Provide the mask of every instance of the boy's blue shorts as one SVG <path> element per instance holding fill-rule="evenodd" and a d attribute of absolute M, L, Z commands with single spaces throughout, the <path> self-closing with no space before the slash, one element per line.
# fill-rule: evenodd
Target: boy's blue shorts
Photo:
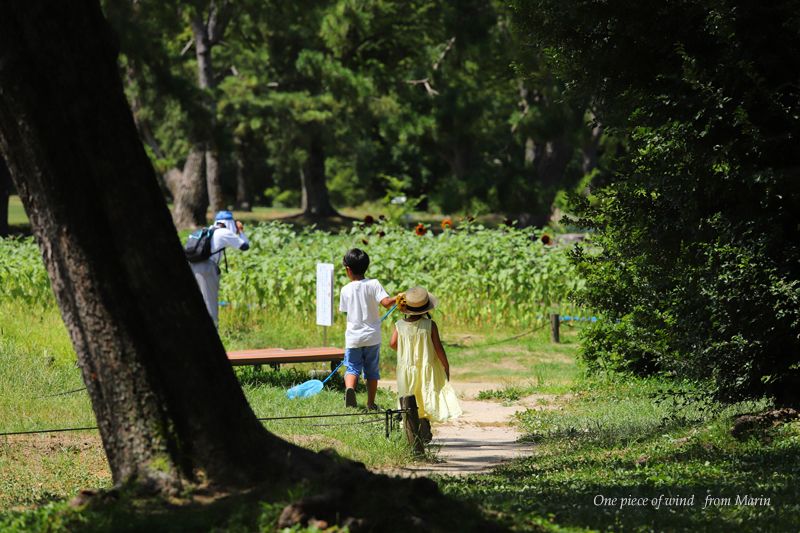
<path fill-rule="evenodd" d="M 366 380 L 380 380 L 379 364 L 380 344 L 371 346 L 352 348 L 345 348 L 344 364 L 346 368 L 346 374 L 360 376 L 363 370 Z"/>

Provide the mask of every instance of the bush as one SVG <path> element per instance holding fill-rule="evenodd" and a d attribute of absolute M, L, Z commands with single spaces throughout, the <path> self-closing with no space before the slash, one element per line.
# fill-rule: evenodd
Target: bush
<path fill-rule="evenodd" d="M 592 324 L 582 332 L 582 343 L 579 353 L 580 358 L 585 362 L 589 371 L 611 371 L 628 372 L 641 376 L 650 375 L 664 368 L 663 360 L 668 349 L 662 335 L 637 325 L 638 314 L 627 315 L 617 322 L 600 321 Z"/>
<path fill-rule="evenodd" d="M 613 166 L 613 182 L 574 204 L 580 226 L 594 230 L 596 252 L 574 255 L 587 282 L 582 301 L 619 324 L 590 330 L 585 353 L 588 360 L 619 368 L 667 371 L 713 381 L 717 398 L 729 402 L 771 394 L 780 402 L 800 403 L 800 242 L 797 138 L 800 134 L 800 99 L 795 74 L 800 52 L 798 25 L 780 22 L 796 19 L 796 6 L 790 2 L 771 3 L 769 10 L 756 3 L 692 1 L 665 4 L 658 11 L 643 3 L 616 10 L 600 3 L 565 0 L 516 1 L 516 18 L 538 47 L 547 50 L 548 62 L 570 89 L 570 97 L 591 100 L 597 121 L 622 143 Z"/>

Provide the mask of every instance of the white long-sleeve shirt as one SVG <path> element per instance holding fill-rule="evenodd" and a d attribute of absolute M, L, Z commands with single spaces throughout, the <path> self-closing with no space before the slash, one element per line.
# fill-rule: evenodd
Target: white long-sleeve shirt
<path fill-rule="evenodd" d="M 212 254 L 210 260 L 219 265 L 222 252 L 214 253 L 228 247 L 238 249 L 249 247 L 249 242 L 243 230 L 237 234 L 226 227 L 227 228 L 217 228 L 212 235 L 211 250 Z"/>

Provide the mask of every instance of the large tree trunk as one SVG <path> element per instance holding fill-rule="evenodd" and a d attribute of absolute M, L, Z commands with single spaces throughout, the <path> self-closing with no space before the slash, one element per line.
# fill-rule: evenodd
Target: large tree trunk
<path fill-rule="evenodd" d="M 218 162 L 219 156 L 214 134 L 216 123 L 216 101 L 212 92 L 215 85 L 212 58 L 212 49 L 217 39 L 214 34 L 219 34 L 223 30 L 218 26 L 223 25 L 217 17 L 217 9 L 215 4 L 212 0 L 209 10 L 208 21 L 204 20 L 202 13 L 198 10 L 193 13 L 191 23 L 197 62 L 198 85 L 204 94 L 205 106 L 207 113 L 207 118 L 199 129 L 200 138 L 205 152 L 205 174 L 209 203 L 212 211 L 218 211 L 224 209 L 224 200 L 222 194 Z"/>
<path fill-rule="evenodd" d="M 7 3 L 0 19 L 0 154 L 6 158 L 15 184 L 27 210 L 92 403 L 115 483 L 138 482 L 158 490 L 170 490 L 199 478 L 228 485 L 244 484 L 274 476 L 298 460 L 318 465 L 317 455 L 289 445 L 268 433 L 255 418 L 234 375 L 184 257 L 150 163 L 141 144 L 119 80 L 111 33 L 97 2 L 50 2 L 30 0 Z"/>
<path fill-rule="evenodd" d="M 320 133 L 315 131 L 310 138 L 308 156 L 304 166 L 301 171 L 302 201 L 301 207 L 304 215 L 314 218 L 321 218 L 337 216 L 337 212 L 330 203 L 329 194 L 326 181 L 325 166 L 325 157 L 323 141 Z"/>
<path fill-rule="evenodd" d="M 210 206 L 212 211 L 218 211 L 225 208 L 221 185 L 219 167 L 219 156 L 215 138 L 216 115 L 216 102 L 212 93 L 215 85 L 212 58 L 212 48 L 219 40 L 224 30 L 226 19 L 221 14 L 214 0 L 209 3 L 208 17 L 197 7 L 192 8 L 191 22 L 197 65 L 197 74 L 198 86 L 203 94 L 203 101 L 197 116 L 192 117 L 193 122 L 191 134 L 192 148 L 188 155 L 180 181 L 179 190 L 173 193 L 174 201 L 173 218 L 178 228 L 190 228 L 204 225 L 206 221 L 206 209 Z M 224 2 L 223 9 L 228 4 Z"/>
<path fill-rule="evenodd" d="M 10 174 L 4 161 L 0 156 L 0 238 L 7 236 L 9 232 L 8 217 L 8 206 L 10 194 L 11 182 Z"/>

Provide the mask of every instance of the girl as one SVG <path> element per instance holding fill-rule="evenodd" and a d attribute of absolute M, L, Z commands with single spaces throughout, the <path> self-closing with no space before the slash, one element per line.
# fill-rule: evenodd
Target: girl
<path fill-rule="evenodd" d="M 454 390 L 449 382 L 450 373 L 448 360 L 441 342 L 436 323 L 432 321 L 429 313 L 437 304 L 436 298 L 423 287 L 414 287 L 397 297 L 398 310 L 405 315 L 404 319 L 397 322 L 389 345 L 397 351 L 397 377 L 398 397 L 414 394 L 419 409 L 420 425 L 420 434 L 425 442 L 430 442 L 432 435 L 430 427 L 431 420 L 439 422 L 460 416 L 462 412 Z"/>

